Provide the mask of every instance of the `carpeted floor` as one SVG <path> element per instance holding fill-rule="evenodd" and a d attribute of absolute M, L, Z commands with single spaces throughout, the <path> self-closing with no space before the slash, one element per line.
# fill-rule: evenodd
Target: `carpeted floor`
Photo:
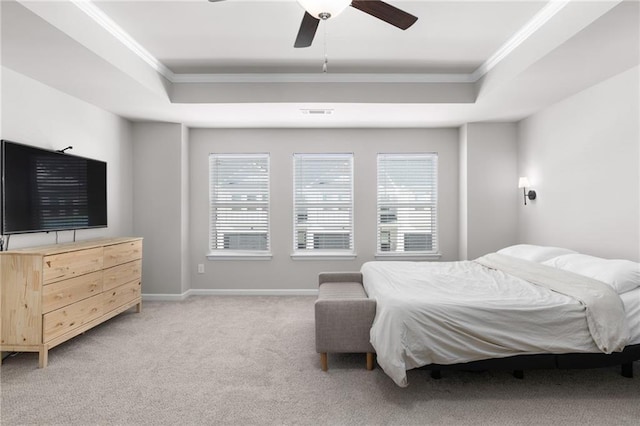
<path fill-rule="evenodd" d="M 431 380 L 428 371 L 409 371 L 409 388 L 399 388 L 378 368 L 371 372 L 365 370 L 365 355 L 329 355 L 329 372 L 322 373 L 314 346 L 313 297 L 190 297 L 184 302 L 145 302 L 142 314 L 128 312 L 50 351 L 48 369 L 37 369 L 37 354 L 20 354 L 5 359 L 1 371 L 2 399 L 0 409 L 2 425 L 29 424 L 132 424 L 208 424 L 250 425 L 255 424 L 384 424 L 388 425 L 427 424 L 476 425 L 493 424 L 616 425 L 640 423 L 640 364 L 636 363 L 636 379 L 625 379 L 619 373 L 619 369 L 526 371 L 524 380 L 514 379 L 508 372 L 444 372 L 441 380 Z"/>

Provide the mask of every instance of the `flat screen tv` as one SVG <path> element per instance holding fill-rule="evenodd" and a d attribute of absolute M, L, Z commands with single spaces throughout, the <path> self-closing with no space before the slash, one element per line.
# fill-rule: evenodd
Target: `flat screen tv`
<path fill-rule="evenodd" d="M 105 162 L 2 140 L 1 145 L 1 235 L 107 227 L 107 171 Z"/>

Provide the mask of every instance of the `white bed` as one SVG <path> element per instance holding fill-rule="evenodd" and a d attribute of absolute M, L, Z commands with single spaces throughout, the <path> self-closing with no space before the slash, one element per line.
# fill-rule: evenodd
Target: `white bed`
<path fill-rule="evenodd" d="M 377 313 L 371 329 L 371 343 L 376 350 L 378 363 L 399 386 L 407 386 L 406 370 L 432 364 L 445 365 L 524 354 L 607 353 L 621 350 L 627 345 L 640 343 L 640 287 L 629 290 L 627 284 L 620 296 L 616 288 L 585 278 L 585 283 L 578 281 L 580 286 L 593 283 L 600 293 L 606 293 L 610 303 L 599 315 L 603 315 L 599 320 L 610 334 L 608 342 L 597 344 L 593 337 L 604 330 L 595 330 L 587 312 L 595 312 L 573 296 L 569 296 L 501 271 L 490 268 L 474 261 L 454 262 L 367 262 L 362 268 L 363 282 L 367 294 L 377 302 Z M 554 274 L 559 267 L 554 262 L 556 252 L 532 259 L 505 249 L 505 259 L 515 255 L 538 268 L 545 268 Z M 572 278 L 576 273 L 557 271 Z M 525 264 L 516 262 L 519 269 Z M 570 251 L 559 254 L 566 257 Z"/>

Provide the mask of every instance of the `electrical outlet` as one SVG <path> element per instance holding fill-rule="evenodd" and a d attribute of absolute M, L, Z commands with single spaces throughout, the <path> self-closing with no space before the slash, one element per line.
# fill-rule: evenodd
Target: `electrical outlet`
<path fill-rule="evenodd" d="M 204 274 L 205 270 L 204 269 L 204 264 L 198 264 L 198 265 L 197 269 L 199 274 Z"/>

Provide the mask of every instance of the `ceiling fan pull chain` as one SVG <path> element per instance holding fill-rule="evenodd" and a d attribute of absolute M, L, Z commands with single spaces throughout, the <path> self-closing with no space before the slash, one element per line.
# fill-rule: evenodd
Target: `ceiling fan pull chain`
<path fill-rule="evenodd" d="M 328 63 L 327 42 L 327 27 L 328 23 L 326 19 L 323 23 L 324 39 L 324 61 L 322 69 L 323 73 L 327 73 L 328 71 Z"/>

